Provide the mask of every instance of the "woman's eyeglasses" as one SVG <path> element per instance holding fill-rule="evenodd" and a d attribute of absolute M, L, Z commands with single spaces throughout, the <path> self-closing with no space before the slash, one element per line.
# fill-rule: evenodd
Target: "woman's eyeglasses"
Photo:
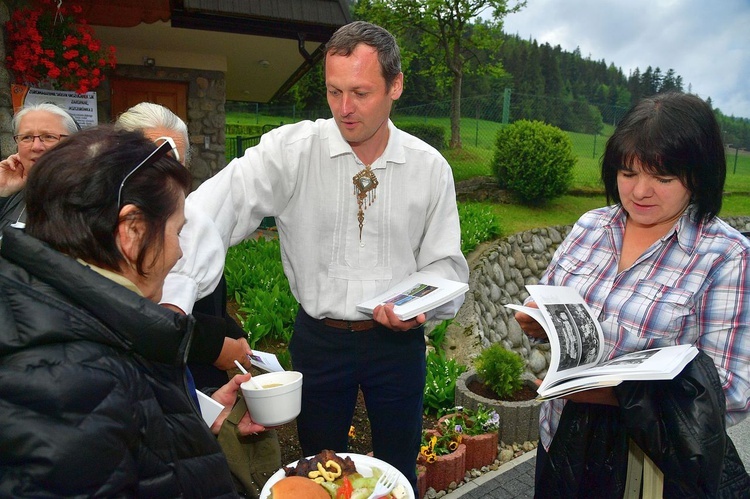
<path fill-rule="evenodd" d="M 20 145 L 29 146 L 33 144 L 34 140 L 38 138 L 44 145 L 52 145 L 57 143 L 63 138 L 69 136 L 63 134 L 57 135 L 59 134 L 46 133 L 48 134 L 34 135 L 30 134 L 18 135 L 13 136 L 15 142 Z"/>
<path fill-rule="evenodd" d="M 171 152 L 174 158 L 179 162 L 179 154 L 174 140 L 170 137 L 159 137 L 153 142 L 165 141 L 160 145 L 142 161 L 129 172 L 124 178 L 121 183 L 118 191 L 117 208 L 119 209 L 121 204 L 122 190 L 127 180 L 140 168 L 146 166 L 153 164 L 166 155 Z"/>

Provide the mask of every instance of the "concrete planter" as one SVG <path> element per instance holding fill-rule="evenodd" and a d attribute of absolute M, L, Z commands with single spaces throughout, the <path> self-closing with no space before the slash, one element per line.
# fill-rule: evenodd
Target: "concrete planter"
<path fill-rule="evenodd" d="M 539 436 L 538 426 L 539 422 L 539 414 L 541 402 L 533 400 L 514 402 L 490 399 L 471 392 L 468 387 L 469 383 L 479 379 L 475 369 L 470 369 L 459 376 L 456 384 L 455 405 L 466 407 L 475 411 L 481 403 L 486 408 L 494 409 L 500 417 L 500 426 L 498 432 L 498 440 L 507 444 L 538 440 Z"/>

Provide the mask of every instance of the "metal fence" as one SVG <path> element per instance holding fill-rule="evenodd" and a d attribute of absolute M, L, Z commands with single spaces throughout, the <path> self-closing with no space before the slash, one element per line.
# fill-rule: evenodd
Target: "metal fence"
<path fill-rule="evenodd" d="M 542 121 L 568 132 L 579 166 L 579 174 L 586 177 L 577 179 L 586 186 L 599 184 L 598 164 L 607 139 L 628 108 L 600 103 L 593 105 L 579 100 L 550 98 L 545 96 L 515 93 L 507 89 L 501 93 L 461 99 L 460 140 L 464 148 L 474 148 L 486 152 L 494 149 L 498 131 L 505 125 L 521 119 Z M 420 123 L 439 125 L 445 130 L 446 146 L 450 138 L 451 129 L 450 118 L 451 102 L 447 100 L 416 106 L 404 106 L 397 101 L 391 114 L 395 124 Z M 255 117 L 255 122 L 272 121 L 277 124 L 295 122 L 307 119 L 330 118 L 331 114 L 329 108 L 301 112 L 293 107 L 284 107 L 244 103 L 242 112 Z M 259 137 L 231 137 L 227 135 L 227 159 L 242 154 L 247 147 L 256 143 Z M 737 156 L 732 148 L 728 153 L 728 173 L 737 173 Z"/>
<path fill-rule="evenodd" d="M 261 133 L 247 136 L 239 135 L 235 135 L 231 137 L 227 133 L 225 141 L 226 156 L 227 160 L 242 156 L 245 150 L 258 144 L 262 135 L 271 130 L 279 126 L 267 124 L 262 126 Z"/>
<path fill-rule="evenodd" d="M 493 144 L 498 128 L 503 125 L 520 119 L 539 120 L 557 126 L 565 131 L 588 135 L 585 141 L 586 145 L 593 142 L 593 136 L 611 133 L 607 125 L 614 125 L 625 112 L 626 108 L 604 105 L 593 106 L 580 101 L 557 99 L 540 96 L 512 93 L 509 89 L 501 93 L 461 99 L 461 134 L 464 145 L 483 147 Z M 446 137 L 450 132 L 450 114 L 451 102 L 447 100 L 416 106 L 402 106 L 397 101 L 392 114 L 393 120 L 419 121 L 446 126 Z M 330 109 L 307 110 L 301 111 L 291 106 L 274 106 L 252 103 L 240 105 L 238 109 L 255 118 L 256 123 L 262 123 L 265 118 L 269 117 L 289 123 L 306 119 L 329 118 Z M 242 151 L 258 137 L 233 137 L 231 158 Z M 230 143 L 230 133 L 227 139 Z"/>
<path fill-rule="evenodd" d="M 596 107 L 577 101 L 567 101 L 523 94 L 514 94 L 509 90 L 496 94 L 462 99 L 460 132 L 462 147 L 478 149 L 483 157 L 491 157 L 491 152 L 494 148 L 498 131 L 505 125 L 520 119 L 539 120 L 556 126 L 569 133 L 575 154 L 583 163 L 590 162 L 591 173 L 585 173 L 584 184 L 598 185 L 599 177 L 595 164 L 602 152 L 606 138 L 611 132 L 613 123 L 624 114 L 625 109 L 611 106 Z M 397 101 L 391 116 L 398 126 L 414 123 L 438 125 L 445 131 L 446 147 L 450 139 L 451 128 L 450 119 L 451 102 L 447 100 L 416 106 L 405 106 Z M 265 122 L 288 123 L 309 119 L 330 118 L 329 108 L 301 112 L 293 107 L 285 107 L 242 103 L 234 110 L 250 117 L 249 122 L 258 125 Z M 260 137 L 232 135 L 227 133 L 227 160 L 243 154 L 245 149 L 257 143 Z M 232 106 L 228 104 L 228 110 L 232 111 Z"/>

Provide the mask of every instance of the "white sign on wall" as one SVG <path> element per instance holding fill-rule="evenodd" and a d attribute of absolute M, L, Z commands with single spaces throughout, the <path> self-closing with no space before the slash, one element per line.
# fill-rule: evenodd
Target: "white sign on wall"
<path fill-rule="evenodd" d="M 68 112 L 82 128 L 98 125 L 96 92 L 92 91 L 82 94 L 70 91 L 47 90 L 16 84 L 12 84 L 11 89 L 12 100 L 15 113 L 26 105 L 48 102 L 57 105 Z"/>

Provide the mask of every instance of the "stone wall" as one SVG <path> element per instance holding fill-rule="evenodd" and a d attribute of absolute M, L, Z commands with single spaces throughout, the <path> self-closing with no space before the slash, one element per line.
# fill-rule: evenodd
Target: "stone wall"
<path fill-rule="evenodd" d="M 225 152 L 225 109 L 226 95 L 225 76 L 224 72 L 180 68 L 152 67 L 118 64 L 113 75 L 130 78 L 184 82 L 188 83 L 187 110 L 188 119 L 187 123 L 191 145 L 191 154 L 190 169 L 193 176 L 193 188 L 218 172 L 226 165 Z M 97 90 L 97 97 L 100 123 L 108 122 L 115 118 L 110 115 L 111 104 L 109 100 L 110 92 L 109 79 L 105 81 Z"/>
<path fill-rule="evenodd" d="M 536 284 L 551 260 L 555 250 L 571 230 L 571 225 L 563 227 L 558 226 L 531 230 L 494 241 L 470 257 L 470 290 L 456 318 L 447 331 L 445 347 L 450 357 L 465 365 L 470 365 L 473 358 L 484 348 L 494 343 L 500 343 L 506 348 L 519 353 L 527 362 L 527 370 L 539 378 L 543 377 L 549 365 L 550 353 L 548 343 L 532 344 L 512 316 L 514 312 L 503 306 L 510 303 L 522 303 L 528 296 L 524 285 Z M 750 217 L 729 217 L 723 220 L 744 233 L 750 231 Z"/>
<path fill-rule="evenodd" d="M 11 83 L 11 74 L 6 68 L 4 63 L 0 63 L 0 159 L 4 159 L 11 154 L 16 152 L 16 146 L 12 136 L 12 124 L 13 110 L 10 87 Z M 6 2 L 0 1 L 0 26 L 3 26 L 10 18 L 9 11 Z M 0 32 L 4 36 L 0 36 L 0 61 L 5 61 L 6 55 L 4 27 Z"/>

